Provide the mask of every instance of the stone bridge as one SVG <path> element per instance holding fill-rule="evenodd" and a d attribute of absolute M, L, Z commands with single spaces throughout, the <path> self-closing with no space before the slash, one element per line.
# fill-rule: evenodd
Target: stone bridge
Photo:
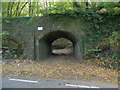
<path fill-rule="evenodd" d="M 58 17 L 52 16 L 43 16 L 41 17 L 37 17 L 33 18 L 29 17 L 9 18 L 5 18 L 3 19 L 2 30 L 10 32 L 10 33 L 9 37 L 15 40 L 21 44 L 23 48 L 24 54 L 26 58 L 36 60 L 40 60 L 44 58 L 48 58 L 51 55 L 52 51 L 52 44 L 56 39 L 63 38 L 69 39 L 73 44 L 73 50 L 75 58 L 82 59 L 84 58 L 85 47 L 86 47 L 84 43 L 84 30 L 89 27 L 89 23 L 81 19 L 78 20 L 74 18 L 65 16 Z"/>

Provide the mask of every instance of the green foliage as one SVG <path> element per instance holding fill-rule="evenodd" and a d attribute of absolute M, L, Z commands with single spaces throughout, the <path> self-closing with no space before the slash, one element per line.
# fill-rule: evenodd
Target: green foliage
<path fill-rule="evenodd" d="M 66 15 L 74 18 L 77 19 L 81 18 L 89 22 L 91 27 L 89 29 L 85 29 L 84 31 L 88 39 L 90 38 L 91 39 L 89 40 L 94 42 L 99 40 L 110 35 L 111 33 L 111 32 L 115 31 L 119 29 L 120 24 L 116 23 L 113 28 L 112 24 L 109 28 L 106 26 L 105 29 L 100 27 L 103 25 L 105 26 L 107 20 L 116 19 L 120 20 L 118 16 L 119 16 L 120 13 L 119 2 L 101 2 L 97 3 L 93 2 L 89 3 L 88 9 L 87 10 L 84 2 L 79 2 L 75 3 L 80 7 L 75 7 L 74 4 L 74 2 L 46 2 L 42 3 L 38 2 L 28 2 L 30 3 L 22 2 L 15 2 L 14 5 L 11 1 L 11 3 L 7 2 L 5 2 L 1 4 L 5 5 L 3 7 L 3 18 L 5 14 L 5 16 L 6 17 L 15 17 L 13 16 L 17 15 L 17 17 L 19 12 L 20 16 L 32 16 L 32 18 L 26 23 L 28 24 L 33 21 L 35 16 L 49 15 L 53 15 L 59 17 L 62 13 L 62 15 Z M 11 16 L 6 16 L 8 14 L 10 14 L 10 12 L 14 12 L 12 13 L 13 15 Z M 11 7 L 12 7 L 12 3 L 13 5 L 12 11 L 9 9 L 6 8 Z M 6 23 L 10 23 L 10 21 L 5 21 Z M 22 6 L 24 6 L 23 9 L 22 8 Z M 21 9 L 22 11 L 20 12 Z M 6 11 L 7 10 L 9 11 Z"/>
<path fill-rule="evenodd" d="M 4 36 L 8 36 L 10 33 L 6 31 L 3 31 L 2 34 Z"/>
<path fill-rule="evenodd" d="M 14 40 L 10 38 L 9 39 L 9 35 L 10 33 L 6 31 L 3 31 L 2 34 L 3 38 L 2 36 L 2 47 L 4 52 L 3 53 L 3 59 L 5 57 L 9 57 L 10 60 L 10 57 L 14 57 L 14 55 L 20 56 L 18 55 L 22 54 L 23 50 L 22 49 L 22 45 L 17 42 Z M 5 50 L 11 51 L 9 53 L 5 52 Z"/>
<path fill-rule="evenodd" d="M 101 49 L 88 49 L 89 52 L 94 52 L 103 51 Z"/>
<path fill-rule="evenodd" d="M 32 17 L 28 20 L 26 24 L 28 24 L 32 22 L 34 20 L 35 20 L 36 17 L 32 16 L 34 17 Z"/>
<path fill-rule="evenodd" d="M 86 29 L 83 31 L 87 33 L 85 33 L 87 37 L 87 38 L 94 42 L 95 42 L 101 39 L 110 35 L 113 31 L 117 31 L 120 25 L 117 22 L 113 27 L 112 25 L 108 27 L 106 25 L 105 29 L 106 27 L 105 31 L 103 27 L 102 29 L 101 26 L 107 24 L 106 20 L 107 21 L 109 18 L 110 20 L 114 18 L 116 19 L 118 16 L 118 21 L 119 19 L 118 15 L 120 14 L 120 9 L 114 5 L 118 5 L 118 3 L 99 3 L 98 5 L 96 4 L 94 2 L 94 4 L 98 6 L 97 7 L 93 6 L 92 5 L 90 9 L 87 9 L 83 7 L 66 10 L 65 12 L 57 13 L 56 12 L 56 16 L 59 16 L 61 14 L 66 15 L 77 19 L 81 18 L 80 19 L 82 18 L 89 22 L 91 27 L 88 29 Z M 115 11 L 111 13 L 112 8 Z M 51 12 L 50 15 L 53 14 L 55 14 Z M 93 10 L 89 10 L 92 8 L 93 8 Z M 105 12 L 101 12 L 104 10 L 105 10 Z M 101 7 L 103 8 L 98 8 Z M 110 23 L 109 21 L 108 23 Z"/>
<path fill-rule="evenodd" d="M 108 58 L 103 58 L 99 59 L 99 64 L 103 67 L 115 70 L 116 70 L 120 69 L 118 67 L 118 62 L 120 62 L 116 59 Z"/>
<path fill-rule="evenodd" d="M 111 45 L 115 45 L 118 40 L 120 40 L 120 34 L 117 32 L 112 32 L 112 34 L 110 38 L 108 38 L 108 43 Z"/>
<path fill-rule="evenodd" d="M 112 59 L 118 59 L 118 53 L 117 55 L 116 53 L 112 55 Z"/>
<path fill-rule="evenodd" d="M 10 24 L 12 22 L 8 20 L 4 20 L 4 21 L 6 24 Z"/>

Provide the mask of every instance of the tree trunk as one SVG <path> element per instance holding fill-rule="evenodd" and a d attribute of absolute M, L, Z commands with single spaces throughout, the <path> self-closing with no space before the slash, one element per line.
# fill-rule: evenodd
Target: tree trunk
<path fill-rule="evenodd" d="M 14 12 L 13 17 L 15 15 L 16 18 L 18 15 L 19 10 L 20 0 L 17 5 L 16 10 Z"/>
<path fill-rule="evenodd" d="M 9 1 L 8 6 L 7 13 L 7 17 L 9 17 L 10 6 L 11 4 Z"/>
<path fill-rule="evenodd" d="M 37 1 L 37 16 L 39 16 L 39 12 L 38 14 L 39 10 L 39 3 Z"/>
<path fill-rule="evenodd" d="M 9 16 L 11 17 L 12 16 L 12 12 L 14 11 L 12 11 L 14 4 L 14 2 L 12 2 L 12 5 L 10 9 L 10 13 Z"/>
<path fill-rule="evenodd" d="M 26 5 L 28 2 L 26 2 L 22 7 L 18 14 L 19 17 L 23 9 Z"/>

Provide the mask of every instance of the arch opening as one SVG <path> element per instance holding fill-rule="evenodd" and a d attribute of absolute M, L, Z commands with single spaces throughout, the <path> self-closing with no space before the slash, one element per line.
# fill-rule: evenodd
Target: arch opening
<path fill-rule="evenodd" d="M 63 54 L 64 55 L 68 55 L 72 54 L 73 57 L 75 57 L 76 53 L 77 39 L 76 38 L 72 33 L 64 31 L 52 31 L 54 32 L 50 32 L 44 35 L 39 41 L 39 54 L 38 58 L 42 59 L 40 58 L 46 58 L 51 56 L 52 55 L 57 55 L 55 54 L 59 55 Z M 53 48 L 56 41 L 57 42 L 61 43 L 64 41 L 60 42 L 62 41 L 58 39 L 66 39 L 64 40 L 69 41 L 70 44 L 71 42 L 71 50 L 72 48 L 71 52 L 68 53 L 70 54 L 66 54 L 66 52 L 64 52 L 64 50 L 59 54 L 55 53 Z"/>
<path fill-rule="evenodd" d="M 63 55 L 66 56 L 64 55 L 68 56 L 72 56 L 73 54 L 73 43 L 69 40 L 65 38 L 60 38 L 58 39 L 54 41 L 53 40 L 52 47 L 52 54 L 55 55 Z"/>

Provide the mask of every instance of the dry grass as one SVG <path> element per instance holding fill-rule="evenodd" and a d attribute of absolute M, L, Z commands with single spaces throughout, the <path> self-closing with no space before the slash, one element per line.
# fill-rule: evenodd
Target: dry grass
<path fill-rule="evenodd" d="M 91 81 L 95 80 L 96 81 L 100 81 L 112 83 L 118 83 L 118 71 L 108 69 L 97 66 L 95 62 L 91 61 L 82 61 L 84 62 L 69 60 L 61 57 L 61 59 L 59 58 L 53 59 L 51 58 L 47 60 L 40 61 L 22 60 L 14 60 L 9 61 L 7 60 L 3 60 L 2 68 L 3 70 L 3 76 L 21 76 L 25 77 L 42 78 L 53 78 L 57 79 L 72 80 L 84 80 Z"/>

